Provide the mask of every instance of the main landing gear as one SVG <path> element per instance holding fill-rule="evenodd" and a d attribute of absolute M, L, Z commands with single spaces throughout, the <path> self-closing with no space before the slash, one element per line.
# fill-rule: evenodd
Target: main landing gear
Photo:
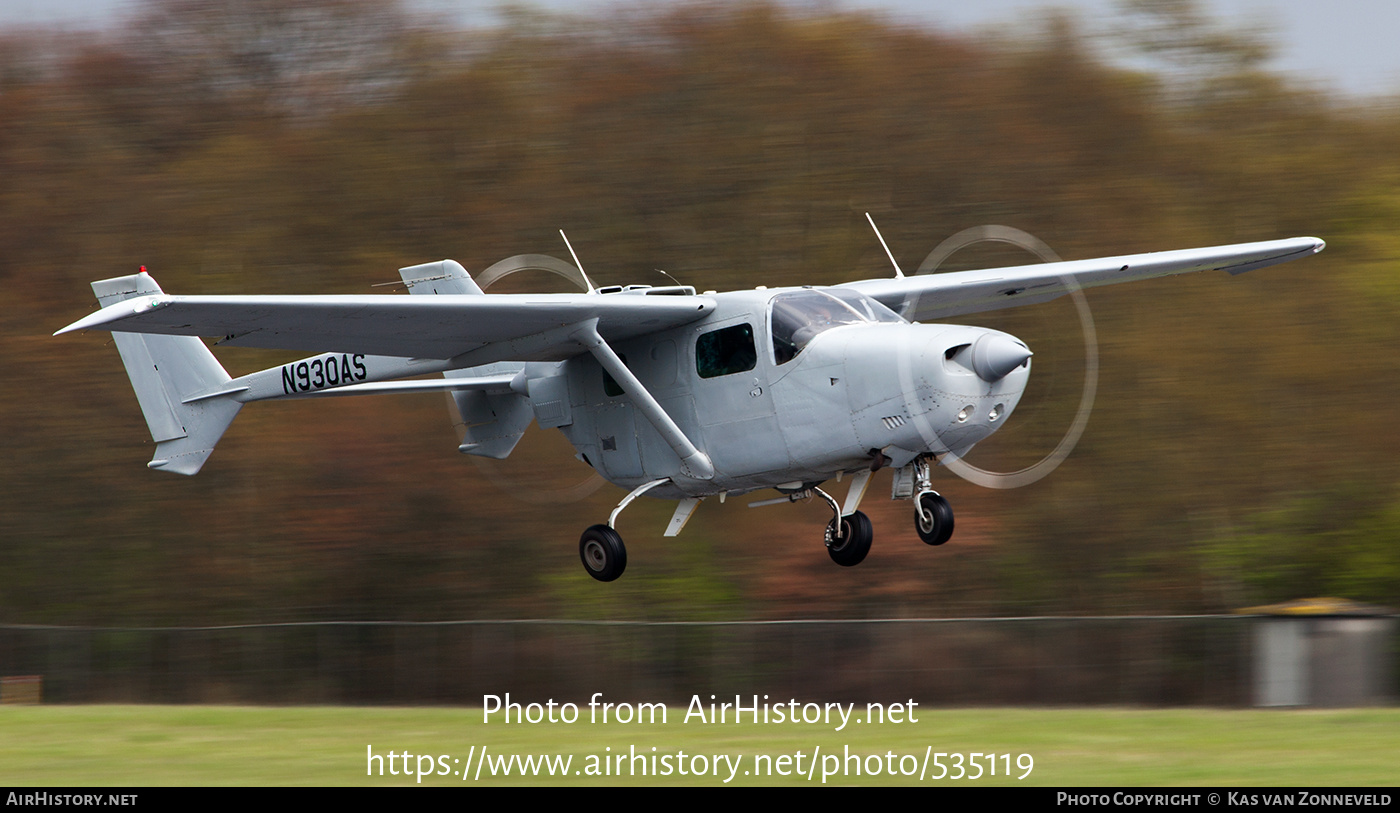
<path fill-rule="evenodd" d="M 841 507 L 834 498 L 816 486 L 811 486 L 803 494 L 817 495 L 829 505 L 833 512 L 833 518 L 826 527 L 824 541 L 829 555 L 834 562 L 844 567 L 852 567 L 862 562 L 869 552 L 873 539 L 873 526 L 867 515 L 857 510 L 843 517 Z M 863 482 L 860 487 L 863 492 Z"/>
<path fill-rule="evenodd" d="M 610 514 L 607 524 L 592 525 L 580 537 L 579 550 L 581 560 L 588 574 L 601 582 L 610 582 L 620 577 L 626 568 L 627 560 L 626 549 L 621 537 L 613 527 L 618 516 L 631 502 L 649 490 L 669 482 L 669 477 L 648 482 L 636 488 L 625 497 Z"/>
<path fill-rule="evenodd" d="M 594 578 L 603 582 L 610 582 L 620 577 L 626 568 L 627 558 L 625 546 L 619 534 L 607 525 L 600 524 L 589 527 L 583 534 L 579 544 L 580 557 L 587 572 Z"/>
<path fill-rule="evenodd" d="M 828 524 L 826 531 L 826 545 L 830 558 L 839 565 L 846 567 L 852 567 L 862 562 L 869 552 L 873 539 L 873 526 L 867 515 L 857 510 L 851 515 L 839 518 L 839 532 L 836 519 Z"/>

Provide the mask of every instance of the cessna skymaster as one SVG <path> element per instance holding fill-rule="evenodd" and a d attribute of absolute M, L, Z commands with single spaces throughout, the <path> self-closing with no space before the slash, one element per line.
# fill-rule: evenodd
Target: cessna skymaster
<path fill-rule="evenodd" d="M 399 270 L 410 295 L 167 295 L 146 272 L 91 283 L 102 308 L 58 331 L 111 330 L 157 448 L 149 468 L 188 475 L 197 474 L 244 403 L 261 400 L 432 391 L 449 391 L 467 429 L 460 451 L 500 460 L 511 453 L 532 421 L 561 431 L 587 465 L 628 492 L 608 519 L 585 530 L 578 545 L 584 567 L 595 580 L 612 581 L 623 573 L 628 557 L 615 525 L 620 512 L 641 494 L 678 501 L 664 535 L 676 536 L 702 500 L 776 488 L 781 496 L 758 505 L 819 497 L 833 512 L 823 541 L 838 565 L 853 566 L 865 559 L 874 536 L 870 519 L 858 509 L 874 470 L 893 468 L 892 498 L 913 500 L 915 532 L 928 545 L 942 545 L 953 534 L 953 509 L 931 486 L 934 466 L 961 464 L 961 456 L 1008 421 L 1026 387 L 1033 353 L 1020 339 L 996 330 L 942 323 L 950 317 L 1047 301 L 1088 288 L 1212 269 L 1237 274 L 1315 254 L 1325 246 L 1317 237 L 906 277 L 893 259 L 894 277 L 838 284 L 697 294 L 690 285 L 593 287 L 574 254 L 574 267 L 545 255 L 523 255 L 492 266 L 475 279 L 450 259 Z M 588 293 L 486 294 L 479 282 L 503 267 L 577 271 Z M 219 337 L 218 345 L 311 352 L 313 356 L 240 377 L 231 378 L 200 337 Z M 844 476 L 851 484 L 842 504 L 820 487 Z"/>

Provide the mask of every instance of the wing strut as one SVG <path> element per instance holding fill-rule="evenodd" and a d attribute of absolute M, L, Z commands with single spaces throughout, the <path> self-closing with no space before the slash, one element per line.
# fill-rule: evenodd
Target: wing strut
<path fill-rule="evenodd" d="M 679 457 L 685 474 L 693 479 L 708 480 L 714 476 L 713 464 L 705 453 L 697 449 L 644 386 L 626 366 L 597 331 L 597 319 L 589 319 L 577 327 L 571 334 L 571 338 L 583 345 L 614 379 L 637 408 Z"/>

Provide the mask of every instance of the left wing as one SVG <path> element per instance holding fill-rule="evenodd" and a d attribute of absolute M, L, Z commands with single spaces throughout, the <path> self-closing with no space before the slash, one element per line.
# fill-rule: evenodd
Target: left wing
<path fill-rule="evenodd" d="M 269 296 L 181 296 L 156 293 L 116 302 L 58 331 L 62 333 L 90 329 L 135 333 L 219 337 L 222 345 L 322 352 L 352 353 L 427 359 L 451 359 L 498 344 L 503 360 L 561 360 L 585 351 L 567 335 L 567 328 L 596 318 L 598 332 L 607 342 L 617 341 L 688 323 L 709 314 L 716 305 L 712 297 L 627 294 L 522 294 L 407 296 L 379 295 Z"/>
<path fill-rule="evenodd" d="M 853 282 L 842 285 L 858 290 L 915 322 L 1049 301 L 1071 292 L 1073 284 L 1085 288 L 1207 270 L 1223 270 L 1236 274 L 1316 254 L 1325 247 L 1325 242 L 1313 236 L 1217 247 L 1169 251 L 1104 258 Z"/>

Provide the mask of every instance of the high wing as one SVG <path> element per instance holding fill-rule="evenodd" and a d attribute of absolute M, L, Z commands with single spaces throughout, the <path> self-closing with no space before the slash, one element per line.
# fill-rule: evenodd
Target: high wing
<path fill-rule="evenodd" d="M 874 298 L 912 321 L 923 321 L 1048 301 L 1070 293 L 1072 285 L 1087 288 L 1206 270 L 1223 270 L 1236 274 L 1316 254 L 1326 246 L 1323 240 L 1309 236 L 1279 240 L 1215 247 L 1157 252 L 1096 259 L 1049 263 L 846 283 L 843 287 L 854 288 Z"/>
<path fill-rule="evenodd" d="M 66 327 L 57 333 L 91 329 L 133 333 L 220 337 L 220 345 L 430 359 L 454 359 L 492 346 L 499 349 L 491 354 L 516 361 L 560 360 L 586 351 L 568 336 L 568 328 L 596 318 L 598 333 L 609 343 L 696 321 L 715 309 L 715 301 L 708 297 L 629 294 L 533 294 L 406 296 L 382 295 L 234 296 L 183 296 L 158 293 L 116 302 Z"/>

